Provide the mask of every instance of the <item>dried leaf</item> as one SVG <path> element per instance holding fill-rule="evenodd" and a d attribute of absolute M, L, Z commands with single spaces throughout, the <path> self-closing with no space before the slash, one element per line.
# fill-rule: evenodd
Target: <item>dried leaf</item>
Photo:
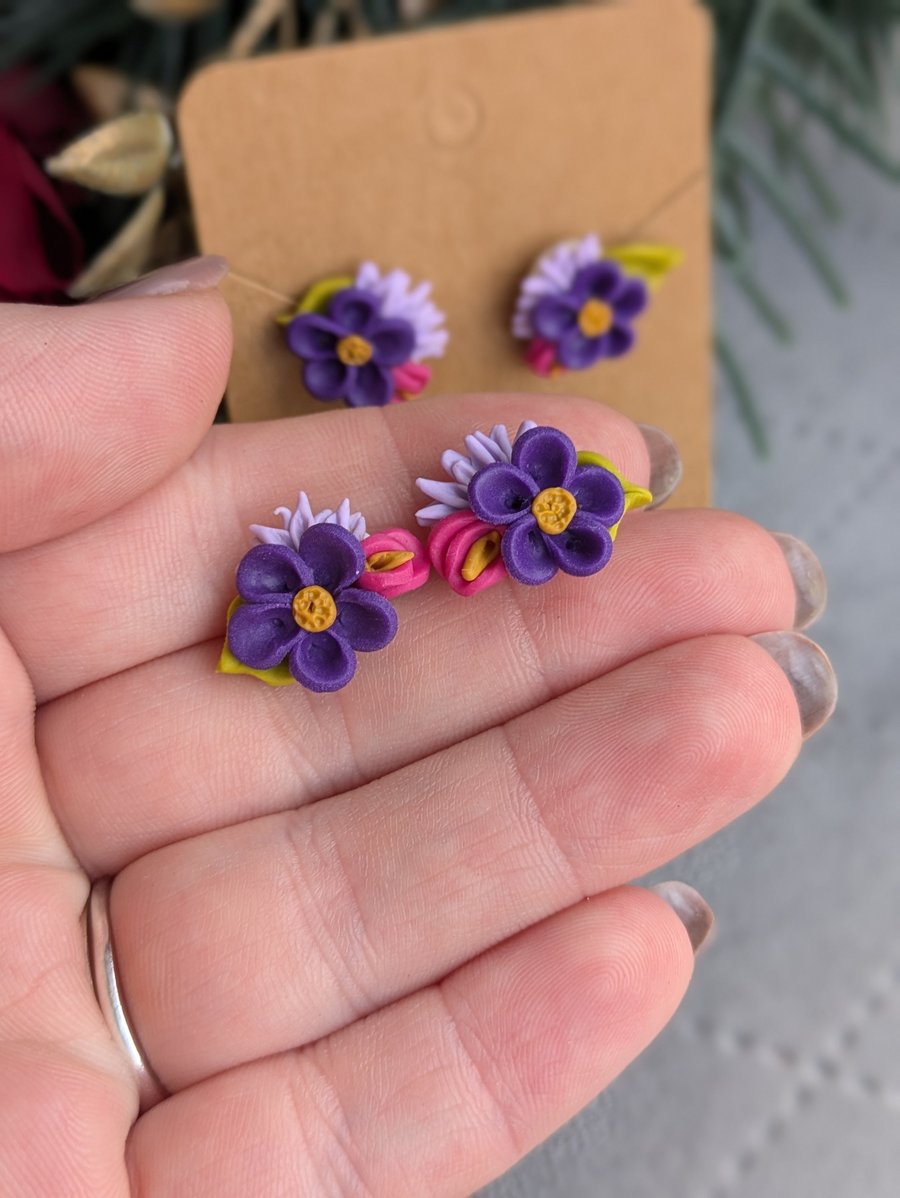
<path fill-rule="evenodd" d="M 161 93 L 150 84 L 137 84 L 122 72 L 110 67 L 94 64 L 81 64 L 72 71 L 70 77 L 73 88 L 84 106 L 96 122 L 109 121 L 121 115 L 127 109 L 156 112 L 166 111 L 168 106 Z"/>
<path fill-rule="evenodd" d="M 174 21 L 191 20 L 204 16 L 220 5 L 221 0 L 129 0 L 131 9 L 140 16 L 161 21 L 174 20 Z"/>
<path fill-rule="evenodd" d="M 70 297 L 80 299 L 130 281 L 139 275 L 147 264 L 165 205 L 165 192 L 163 186 L 157 186 L 147 195 L 133 214 L 112 240 L 88 265 L 67 290 Z"/>
<path fill-rule="evenodd" d="M 45 168 L 50 175 L 108 194 L 122 196 L 139 196 L 162 180 L 167 167 L 174 143 L 171 125 L 163 114 L 145 112 L 130 114 L 105 123 L 64 148 L 61 153 L 46 161 Z"/>

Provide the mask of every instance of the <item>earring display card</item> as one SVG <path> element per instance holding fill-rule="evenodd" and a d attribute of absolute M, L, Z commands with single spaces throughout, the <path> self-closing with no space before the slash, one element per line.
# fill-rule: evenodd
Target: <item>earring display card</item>
<path fill-rule="evenodd" d="M 451 342 L 425 395 L 499 390 L 550 394 L 587 395 L 671 432 L 682 451 L 686 474 L 675 499 L 685 505 L 708 501 L 710 468 L 711 302 L 709 230 L 709 28 L 694 0 L 620 0 L 610 3 L 486 19 L 467 24 L 213 66 L 196 75 L 180 106 L 179 125 L 201 247 L 228 256 L 233 270 L 223 287 L 235 321 L 235 352 L 227 400 L 233 420 L 265 419 L 324 410 L 303 388 L 298 361 L 287 349 L 275 318 L 312 283 L 325 275 L 352 274 L 365 259 L 433 281 L 435 301 L 446 313 Z M 638 324 L 638 346 L 624 358 L 549 379 L 538 379 L 527 367 L 509 328 L 519 279 L 552 242 L 593 231 L 610 247 L 636 241 L 678 246 L 685 259 L 666 279 Z"/>

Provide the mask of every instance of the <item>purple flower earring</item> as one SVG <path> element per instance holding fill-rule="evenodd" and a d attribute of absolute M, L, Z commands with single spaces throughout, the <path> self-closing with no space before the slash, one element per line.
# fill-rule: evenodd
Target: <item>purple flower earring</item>
<path fill-rule="evenodd" d="M 668 246 L 635 245 L 615 247 L 604 253 L 596 233 L 579 239 L 560 242 L 544 253 L 521 283 L 512 322 L 513 336 L 526 342 L 525 361 L 534 372 L 547 378 L 567 371 L 587 369 L 602 359 L 618 358 L 630 352 L 636 341 L 635 323 L 647 307 L 651 292 L 681 259 L 680 251 Z"/>
<path fill-rule="evenodd" d="M 421 542 L 405 529 L 391 529 L 369 535 L 361 513 L 351 513 L 349 501 L 314 514 L 304 491 L 300 493 L 297 509 L 277 508 L 284 527 L 250 526 L 259 543 L 247 552 L 236 569 L 237 596 L 228 609 L 226 639 L 218 665 L 218 672 L 251 674 L 274 686 L 297 682 L 313 692 L 335 692 L 349 683 L 357 670 L 356 652 L 374 652 L 386 647 L 396 635 L 399 620 L 389 598 L 421 587 L 428 579 L 429 563 Z"/>
<path fill-rule="evenodd" d="M 342 400 L 348 407 L 379 406 L 408 400 L 422 393 L 432 374 L 424 359 L 443 356 L 448 340 L 444 315 L 430 299 L 431 285 L 426 282 L 414 287 L 408 274 L 400 270 L 382 273 L 373 262 L 365 262 L 354 276 L 326 278 L 311 286 L 292 310 L 277 319 L 285 328 L 288 347 L 303 362 L 302 381 L 311 395 L 322 401 Z"/>
<path fill-rule="evenodd" d="M 508 575 L 518 582 L 534 586 L 550 581 L 559 571 L 581 577 L 596 574 L 609 562 L 619 525 L 626 512 L 652 502 L 652 493 L 627 481 L 608 458 L 590 451 L 577 452 L 570 438 L 560 430 L 525 421 L 512 439 L 504 425 L 495 425 L 489 434 L 477 431 L 465 438 L 466 454 L 447 449 L 441 460 L 450 480 L 417 479 L 417 486 L 432 502 L 415 514 L 420 525 L 430 528 L 427 550 L 432 565 L 458 594 L 470 597 Z"/>

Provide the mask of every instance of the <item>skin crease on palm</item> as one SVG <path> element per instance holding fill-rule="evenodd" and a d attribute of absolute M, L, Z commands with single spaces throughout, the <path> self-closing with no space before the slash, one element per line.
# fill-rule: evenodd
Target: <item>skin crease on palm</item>
<path fill-rule="evenodd" d="M 797 703 L 787 677 L 751 635 L 792 627 L 796 595 L 783 552 L 768 532 L 728 512 L 663 510 L 630 515 L 603 574 L 532 589 L 506 582 L 468 601 L 437 581 L 397 601 L 401 633 L 385 653 L 364 657 L 352 686 L 331 696 L 214 674 L 236 563 L 249 545 L 247 527 L 305 488 L 319 507 L 349 496 L 373 528 L 413 524 L 414 480 L 473 427 L 528 418 L 559 425 L 580 445 L 604 451 L 636 483 L 648 481 L 648 453 L 636 425 L 592 402 L 534 396 L 467 396 L 250 426 L 209 427 L 227 377 L 231 337 L 226 307 L 214 290 L 53 310 L 22 307 L 0 310 L 0 914 L 5 962 L 0 977 L 0 1193 L 24 1198 L 318 1195 L 463 1196 L 498 1175 L 602 1090 L 664 1026 L 686 990 L 694 960 L 684 924 L 655 893 L 627 884 L 713 833 L 767 794 L 790 768 L 802 741 Z M 140 1117 L 127 1058 L 104 1026 L 89 980 L 83 916 L 91 879 L 115 874 L 110 914 L 121 986 L 145 1051 L 171 1096 Z"/>

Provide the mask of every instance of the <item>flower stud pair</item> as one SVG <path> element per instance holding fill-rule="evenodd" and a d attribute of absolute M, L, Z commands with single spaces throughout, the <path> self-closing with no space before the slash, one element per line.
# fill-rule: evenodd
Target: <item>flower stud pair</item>
<path fill-rule="evenodd" d="M 224 673 L 253 675 L 276 687 L 295 682 L 315 693 L 340 691 L 357 672 L 357 655 L 386 649 L 398 632 L 398 617 L 391 600 L 425 585 L 432 565 L 454 592 L 467 598 L 507 578 L 532 587 L 549 582 L 560 572 L 577 577 L 593 576 L 608 564 L 624 513 L 651 502 L 651 493 L 627 481 L 607 458 L 589 451 L 577 452 L 570 438 L 560 430 L 527 421 L 512 438 L 503 424 L 495 425 L 489 434 L 477 430 L 465 438 L 465 453 L 447 449 L 441 459 L 449 480 L 417 479 L 417 485 L 432 502 L 415 514 L 420 525 L 430 529 L 426 547 L 408 529 L 392 528 L 369 534 L 361 512 L 352 513 L 347 499 L 336 508 L 314 512 L 305 493 L 301 491 L 296 509 L 276 508 L 283 527 L 250 526 L 257 543 L 243 556 L 236 573 L 237 596 L 228 608 L 226 638 L 217 669 Z"/>
<path fill-rule="evenodd" d="M 314 283 L 291 309 L 279 317 L 289 349 L 301 360 L 304 387 L 317 401 L 341 401 L 349 407 L 383 406 L 419 397 L 432 377 L 427 361 L 444 355 L 449 340 L 444 313 L 433 303 L 429 281 L 414 285 L 409 274 L 401 270 L 382 271 L 374 262 L 364 262 L 354 276 L 327 277 Z M 649 305 L 651 292 L 680 260 L 680 252 L 668 246 L 629 245 L 603 250 L 599 237 L 592 233 L 582 238 L 558 243 L 542 255 L 521 283 L 512 321 L 512 336 L 525 342 L 524 360 L 529 369 L 543 378 L 590 367 L 603 360 L 621 358 L 636 346 L 636 322 Z"/>

